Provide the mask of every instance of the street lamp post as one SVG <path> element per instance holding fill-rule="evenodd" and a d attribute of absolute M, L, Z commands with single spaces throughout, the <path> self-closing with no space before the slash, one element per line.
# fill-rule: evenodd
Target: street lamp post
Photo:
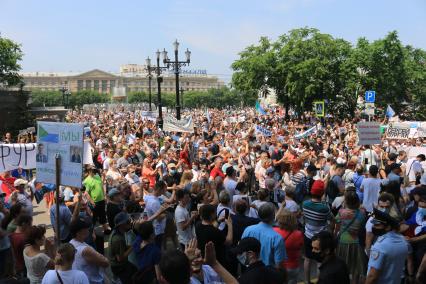
<path fill-rule="evenodd" d="M 150 66 L 151 71 L 155 71 L 157 76 L 157 92 L 158 108 L 159 122 L 158 120 L 159 128 L 162 128 L 163 126 L 162 106 L 161 97 L 161 87 L 162 79 L 161 75 L 163 70 L 167 70 L 169 68 L 167 67 L 161 67 L 160 64 L 160 58 L 161 52 L 157 49 L 156 56 L 157 66 Z M 150 59 L 149 62 L 150 64 Z"/>
<path fill-rule="evenodd" d="M 180 93 L 181 101 L 181 105 L 182 109 L 184 105 L 183 103 L 184 99 L 183 98 L 184 91 L 183 87 L 180 87 Z"/>
<path fill-rule="evenodd" d="M 153 71 L 153 68 L 151 66 L 151 59 L 148 57 L 146 60 L 146 64 L 147 68 L 146 69 L 148 73 L 148 83 L 149 101 L 149 111 L 152 111 L 152 105 L 151 107 L 152 101 L 151 88 L 151 84 L 152 76 L 151 71 Z"/>
<path fill-rule="evenodd" d="M 185 61 L 179 61 L 178 58 L 178 51 L 179 43 L 177 40 L 173 43 L 174 47 L 174 52 L 175 56 L 174 60 L 169 59 L 167 55 L 167 52 L 164 48 L 163 53 L 163 61 L 165 65 L 166 63 L 167 68 L 168 68 L 172 67 L 174 71 L 175 75 L 176 87 L 176 117 L 179 121 L 181 118 L 181 111 L 180 113 L 181 108 L 179 94 L 180 91 L 179 86 L 179 76 L 180 68 L 183 66 L 189 65 L 190 61 L 190 56 L 191 52 L 188 49 L 185 51 L 186 59 Z"/>
<path fill-rule="evenodd" d="M 66 108 L 65 95 L 65 94 L 68 90 L 65 86 L 64 84 L 63 86 L 58 90 L 62 92 L 62 103 L 64 107 L 65 108 Z"/>

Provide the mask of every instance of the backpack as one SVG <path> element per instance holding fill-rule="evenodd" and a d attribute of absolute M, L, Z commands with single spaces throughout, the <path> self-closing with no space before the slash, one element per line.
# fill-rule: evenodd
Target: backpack
<path fill-rule="evenodd" d="M 301 182 L 298 183 L 295 188 L 295 194 L 294 201 L 299 204 L 303 202 L 305 197 L 308 193 L 308 187 L 307 183 L 308 181 L 306 177 L 307 176 L 304 176 Z"/>
<path fill-rule="evenodd" d="M 329 181 L 326 188 L 326 195 L 328 198 L 328 202 L 331 204 L 338 195 L 339 194 L 339 190 L 336 184 L 333 179 L 335 177 L 333 176 Z"/>

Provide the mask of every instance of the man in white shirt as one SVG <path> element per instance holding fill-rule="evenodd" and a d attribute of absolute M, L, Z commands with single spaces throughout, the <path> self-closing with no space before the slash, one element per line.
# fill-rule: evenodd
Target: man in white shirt
<path fill-rule="evenodd" d="M 144 196 L 145 205 L 145 211 L 150 219 L 154 214 L 155 216 L 158 211 L 162 210 L 161 206 L 162 202 L 159 197 L 164 194 L 166 190 L 167 186 L 163 181 L 160 181 L 155 184 L 153 194 L 154 195 Z M 166 224 L 166 217 L 164 213 L 156 218 L 153 222 L 155 237 L 155 243 L 160 247 L 162 246 L 163 238 L 165 230 Z"/>
<path fill-rule="evenodd" d="M 178 205 L 175 210 L 175 220 L 177 228 L 178 239 L 183 250 L 190 240 L 194 238 L 193 223 L 197 216 L 197 212 L 195 211 L 190 214 L 187 209 L 188 205 L 191 201 L 190 196 L 190 192 L 185 190 L 178 190 L 176 196 L 178 201 Z"/>
<path fill-rule="evenodd" d="M 369 169 L 369 174 L 368 178 L 364 178 L 361 185 L 360 190 L 364 193 L 363 202 L 362 204 L 366 211 L 370 213 L 377 204 L 379 195 L 380 187 L 382 180 L 378 178 L 377 177 L 378 171 L 378 167 L 374 165 L 372 165 Z"/>

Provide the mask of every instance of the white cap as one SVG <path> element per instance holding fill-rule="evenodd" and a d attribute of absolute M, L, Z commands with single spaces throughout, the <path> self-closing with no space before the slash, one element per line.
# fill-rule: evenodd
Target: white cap
<path fill-rule="evenodd" d="M 23 179 L 16 179 L 14 182 L 14 187 L 17 187 L 21 185 L 27 185 L 28 183 L 29 182 Z"/>

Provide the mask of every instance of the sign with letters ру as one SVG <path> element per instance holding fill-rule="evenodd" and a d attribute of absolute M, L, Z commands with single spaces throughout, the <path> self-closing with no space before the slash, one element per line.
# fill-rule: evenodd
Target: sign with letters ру
<path fill-rule="evenodd" d="M 380 123 L 376 122 L 359 122 L 357 125 L 359 141 L 358 144 L 361 145 L 368 145 L 381 144 L 381 140 Z"/>
<path fill-rule="evenodd" d="M 390 123 L 388 126 L 386 134 L 386 138 L 389 139 L 408 139 L 410 134 L 410 123 Z"/>
<path fill-rule="evenodd" d="M 32 169 L 36 167 L 35 159 L 36 153 L 36 143 L 22 144 L 0 144 L 0 173 L 3 172 L 13 170 L 18 168 L 27 169 Z"/>
<path fill-rule="evenodd" d="M 81 188 L 82 179 L 83 153 L 84 146 L 83 141 L 83 124 L 72 123 L 38 122 L 36 157 L 37 178 L 40 182 L 56 184 L 56 176 L 55 157 L 58 153 L 61 159 L 60 180 L 61 185 L 71 186 Z"/>

